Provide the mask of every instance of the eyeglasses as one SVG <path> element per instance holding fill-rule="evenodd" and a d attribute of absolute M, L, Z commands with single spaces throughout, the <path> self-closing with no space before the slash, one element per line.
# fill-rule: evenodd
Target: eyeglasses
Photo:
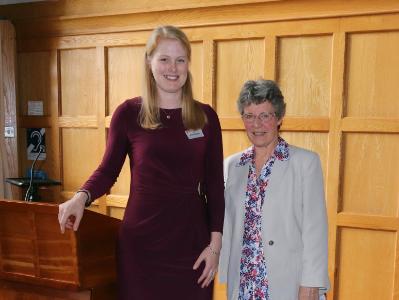
<path fill-rule="evenodd" d="M 275 112 L 271 112 L 267 113 L 268 112 L 264 112 L 257 115 L 256 115 L 248 113 L 244 113 L 242 116 L 243 120 L 247 123 L 254 123 L 256 119 L 259 119 L 262 123 L 266 123 L 271 121 L 274 116 L 275 118 L 276 114 Z"/>

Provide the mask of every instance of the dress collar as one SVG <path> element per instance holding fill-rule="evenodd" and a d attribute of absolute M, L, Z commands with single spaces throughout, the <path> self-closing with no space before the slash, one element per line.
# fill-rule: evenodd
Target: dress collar
<path fill-rule="evenodd" d="M 277 159 L 281 161 L 284 161 L 289 159 L 289 146 L 287 142 L 282 138 L 279 135 L 278 139 L 278 143 L 276 146 L 273 154 L 276 158 Z M 252 161 L 254 157 L 254 146 L 251 146 L 243 152 L 237 165 L 238 166 L 243 166 Z"/>

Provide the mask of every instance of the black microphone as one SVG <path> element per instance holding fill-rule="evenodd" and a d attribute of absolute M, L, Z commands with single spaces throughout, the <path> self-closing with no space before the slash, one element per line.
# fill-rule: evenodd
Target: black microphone
<path fill-rule="evenodd" d="M 24 201 L 28 202 L 32 202 L 34 193 L 33 185 L 32 184 L 33 180 L 34 168 L 35 164 L 39 157 L 42 152 L 44 151 L 45 147 L 46 146 L 40 145 L 39 150 L 39 151 L 32 164 L 30 171 L 30 177 L 29 186 L 26 192 L 25 196 Z"/>

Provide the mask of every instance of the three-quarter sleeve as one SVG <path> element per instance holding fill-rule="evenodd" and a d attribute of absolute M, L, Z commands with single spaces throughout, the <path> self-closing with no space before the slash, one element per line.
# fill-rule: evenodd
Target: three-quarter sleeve
<path fill-rule="evenodd" d="M 207 106 L 207 112 L 209 131 L 209 139 L 207 147 L 205 174 L 205 186 L 208 205 L 208 211 L 210 230 L 212 232 L 222 232 L 223 228 L 224 212 L 225 203 L 224 202 L 224 191 L 223 168 L 223 157 L 222 136 L 220 123 L 216 113 L 210 106 Z"/>
<path fill-rule="evenodd" d="M 108 192 L 116 180 L 124 163 L 128 149 L 127 124 L 127 117 L 128 109 L 127 102 L 124 102 L 117 108 L 113 114 L 108 135 L 106 149 L 101 163 L 91 176 L 83 186 L 82 189 L 88 190 L 90 192 L 92 201 L 97 198 Z"/>
<path fill-rule="evenodd" d="M 318 287 L 327 291 L 329 285 L 328 276 L 328 247 L 327 243 L 328 233 L 326 209 L 324 197 L 323 178 L 320 160 L 318 156 L 314 155 L 311 161 L 303 167 L 303 208 L 302 233 L 303 248 L 302 269 L 302 276 L 300 284 L 303 286 L 314 287 Z"/>

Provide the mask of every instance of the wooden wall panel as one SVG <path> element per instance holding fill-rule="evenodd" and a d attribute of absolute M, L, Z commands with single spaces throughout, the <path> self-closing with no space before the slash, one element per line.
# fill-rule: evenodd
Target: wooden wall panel
<path fill-rule="evenodd" d="M 287 106 L 286 115 L 315 116 L 328 116 L 329 112 L 331 81 L 332 36 L 312 36 L 310 37 L 282 37 L 278 39 L 278 52 L 277 56 L 278 74 L 277 78 L 283 92 Z"/>
<path fill-rule="evenodd" d="M 399 207 L 397 181 L 398 159 L 395 155 L 398 151 L 399 117 L 398 96 L 399 4 L 396 0 L 368 1 L 361 0 L 347 1 L 341 0 L 253 1 L 244 5 L 222 0 L 219 6 L 204 2 L 187 8 L 185 0 L 177 0 L 172 10 L 162 11 L 163 7 L 152 6 L 151 12 L 134 11 L 132 4 L 115 1 L 104 14 L 92 9 L 78 0 L 63 9 L 66 14 L 82 7 L 82 14 L 51 18 L 51 9 L 33 11 L 31 15 L 17 15 L 18 9 L 8 11 L 16 17 L 19 57 L 27 76 L 20 75 L 21 106 L 28 99 L 36 96 L 51 97 L 45 104 L 49 116 L 33 120 L 21 115 L 22 127 L 40 124 L 48 126 L 55 160 L 52 166 L 62 174 L 63 186 L 61 194 L 62 199 L 70 197 L 99 163 L 104 150 L 107 130 L 113 111 L 124 99 L 140 94 L 143 47 L 151 30 L 162 23 L 171 23 L 182 27 L 192 43 L 193 51 L 191 69 L 194 79 L 194 94 L 196 98 L 212 105 L 218 111 L 223 131 L 224 156 L 246 149 L 250 145 L 235 105 L 239 90 L 245 81 L 263 76 L 279 81 L 287 102 L 287 115 L 282 126 L 282 134 L 290 143 L 316 151 L 320 155 L 324 174 L 329 221 L 329 270 L 332 287 L 328 299 L 399 299 Z M 110 192 L 90 208 L 122 219 L 129 191 L 130 172 L 126 161 L 120 176 Z M 225 286 L 215 285 L 215 299 L 224 300 Z M 44 82 L 50 73 L 50 92 L 46 90 Z M 34 69 L 39 69 L 38 78 L 31 81 L 26 77 L 35 75 Z M 60 7 L 68 2 L 60 1 Z"/>
<path fill-rule="evenodd" d="M 95 48 L 60 50 L 59 55 L 60 100 L 58 126 L 63 129 L 59 139 L 62 146 L 62 170 L 63 192 L 73 192 L 84 183 L 100 162 L 105 146 L 105 84 L 106 80 L 105 59 L 105 50 L 102 46 Z M 100 199 L 97 203 L 101 212 L 106 213 L 105 201 Z M 67 198 L 73 195 L 63 195 Z"/>
<path fill-rule="evenodd" d="M 60 115 L 63 116 L 92 116 L 97 114 L 98 105 L 103 105 L 103 103 L 98 103 L 97 97 L 98 85 L 96 74 L 96 49 L 72 49 L 70 50 L 64 50 L 60 51 L 61 98 Z"/>
<path fill-rule="evenodd" d="M 395 233 L 391 232 L 377 231 L 360 229 L 342 228 L 339 235 L 339 244 L 340 246 L 338 250 L 339 256 L 338 264 L 340 268 L 338 272 L 338 291 L 335 299 L 360 299 L 364 300 L 385 299 L 397 299 L 397 297 L 392 295 L 394 281 L 393 280 L 395 274 L 394 267 L 396 258 L 393 250 L 396 246 L 396 238 Z"/>
<path fill-rule="evenodd" d="M 108 48 L 108 57 L 107 61 L 108 65 L 108 72 L 107 76 L 108 84 L 108 115 L 112 115 L 115 108 L 125 100 L 131 98 L 141 95 L 143 83 L 143 78 L 144 58 L 145 50 L 144 46 L 128 46 L 124 47 L 112 47 Z"/>
<path fill-rule="evenodd" d="M 344 135 L 342 175 L 342 205 L 341 210 L 344 212 L 362 214 L 388 216 L 399 217 L 399 203 L 398 199 L 399 191 L 399 161 L 396 154 L 399 153 L 399 135 L 369 133 L 349 133 Z"/>
<path fill-rule="evenodd" d="M 19 53 L 18 58 L 18 87 L 20 102 L 22 104 L 20 108 L 20 114 L 25 116 L 28 115 L 28 101 L 32 100 L 37 101 L 43 101 L 43 114 L 46 116 L 51 115 L 50 108 L 50 95 L 51 91 L 49 88 L 49 84 L 51 81 L 50 65 L 51 63 L 49 51 L 44 51 L 42 52 L 35 52 Z"/>
<path fill-rule="evenodd" d="M 352 33 L 348 35 L 347 49 L 348 61 L 346 75 L 346 109 L 345 116 L 354 117 L 368 118 L 372 117 L 379 118 L 399 118 L 399 102 L 397 96 L 399 92 L 398 80 L 399 76 L 399 31 L 386 32 Z"/>
<path fill-rule="evenodd" d="M 101 141 L 98 136 L 97 130 L 94 129 L 64 128 L 61 135 L 62 139 L 62 166 L 63 174 L 62 172 L 63 189 L 66 191 L 75 191 L 80 188 L 82 184 L 86 181 L 91 174 L 97 167 L 101 160 L 104 149 L 101 145 Z"/>
<path fill-rule="evenodd" d="M 241 88 L 245 81 L 252 79 L 257 79 L 264 76 L 264 39 L 250 39 L 248 40 L 217 41 L 216 74 L 216 107 L 219 117 L 229 117 L 238 116 L 236 102 Z"/>

